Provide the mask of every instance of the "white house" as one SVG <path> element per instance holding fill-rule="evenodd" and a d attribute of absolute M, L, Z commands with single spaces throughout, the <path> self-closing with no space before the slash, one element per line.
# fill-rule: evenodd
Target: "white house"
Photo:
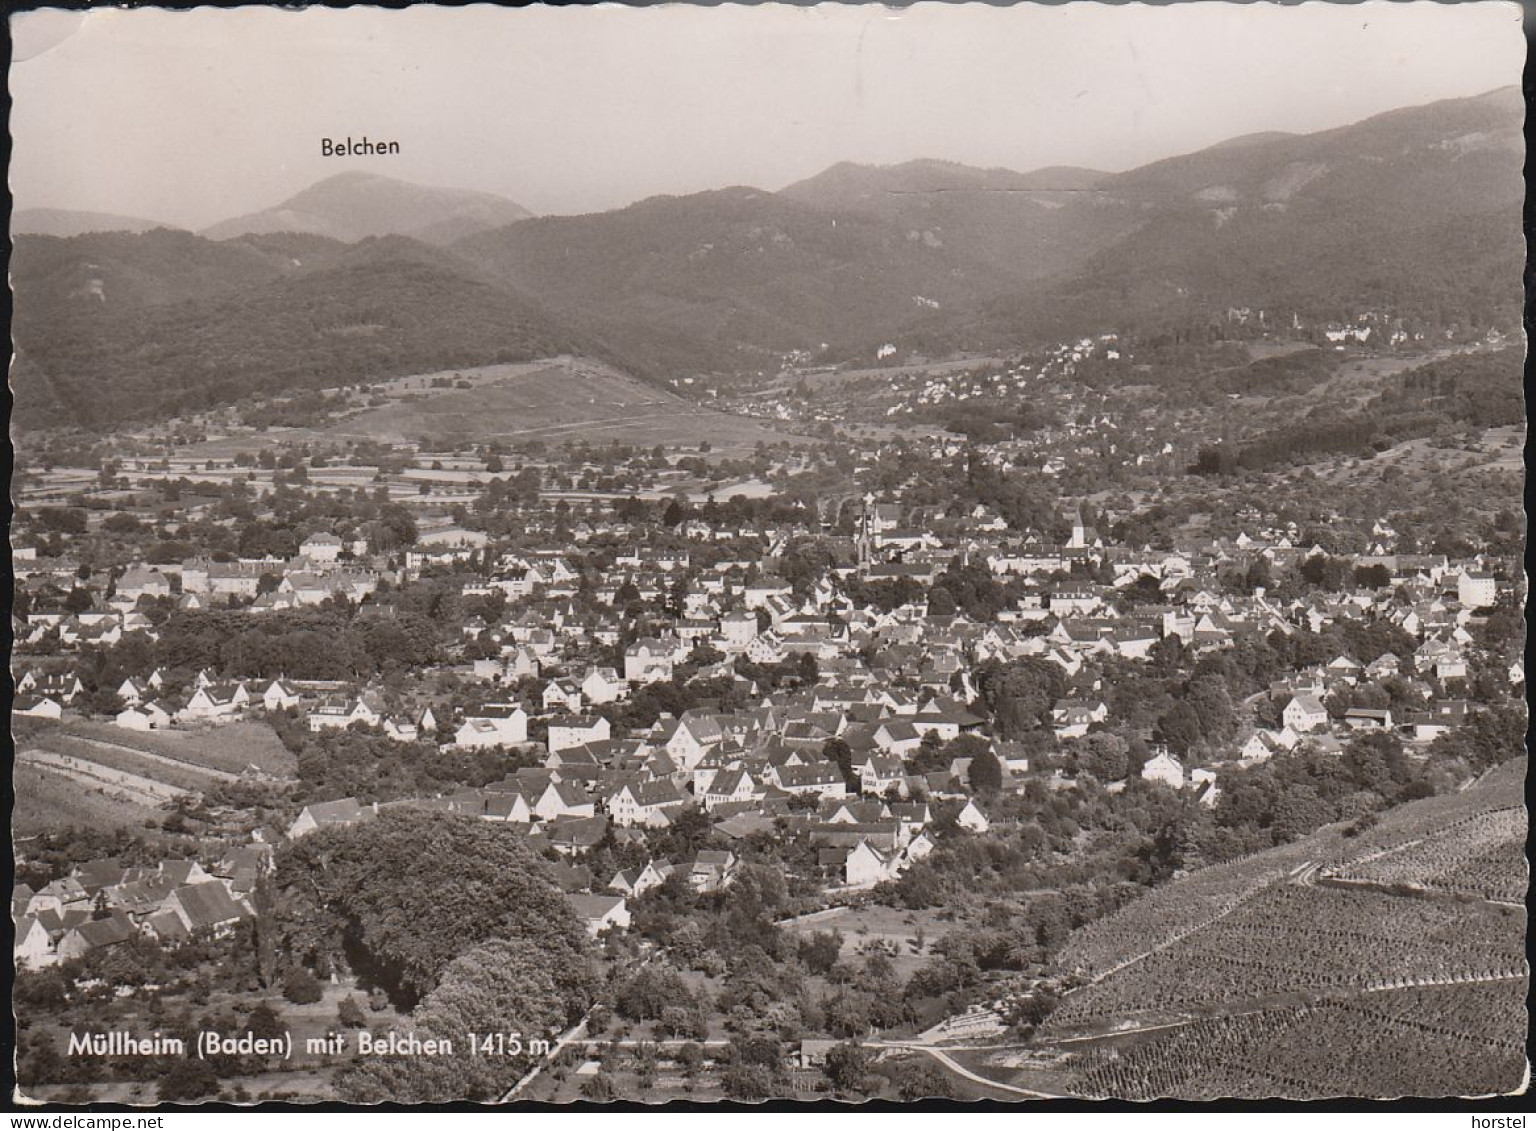
<path fill-rule="evenodd" d="M 647 638 L 635 642 L 625 652 L 625 678 L 628 682 L 642 684 L 671 680 L 676 658 L 676 646 L 654 638 Z"/>
<path fill-rule="evenodd" d="M 664 827 L 671 823 L 672 816 L 683 808 L 687 799 L 670 779 L 664 778 L 648 782 L 623 784 L 606 798 L 606 808 L 614 823 L 621 826 Z"/>
<path fill-rule="evenodd" d="M 530 809 L 534 815 L 545 820 L 551 820 L 557 817 L 575 817 L 590 818 L 596 815 L 595 803 L 580 786 L 574 783 L 550 781 Z"/>
<path fill-rule="evenodd" d="M 1161 782 L 1177 789 L 1184 785 L 1184 768 L 1178 759 L 1163 751 L 1145 763 L 1141 771 L 1141 777 L 1147 780 Z"/>
<path fill-rule="evenodd" d="M 974 800 L 968 799 L 956 818 L 957 825 L 970 831 L 979 833 L 986 832 L 990 827 L 990 821 L 976 804 Z"/>
<path fill-rule="evenodd" d="M 567 716 L 550 720 L 548 727 L 547 748 L 552 753 L 607 740 L 611 737 L 611 728 L 607 719 L 599 715 L 589 716 Z"/>
<path fill-rule="evenodd" d="M 625 929 L 630 925 L 631 917 L 625 898 L 619 895 L 597 894 L 576 894 L 565 896 L 577 918 L 583 922 L 589 934 L 594 937 L 609 929 Z"/>
<path fill-rule="evenodd" d="M 299 691 L 286 681 L 279 679 L 274 679 L 265 688 L 262 695 L 263 706 L 268 710 L 278 710 L 297 706 L 301 699 Z"/>
<path fill-rule="evenodd" d="M 162 703 L 152 700 L 125 709 L 115 717 L 115 725 L 124 729 L 147 732 L 153 730 L 170 728 L 172 721 L 172 715 Z"/>
<path fill-rule="evenodd" d="M 527 713 L 519 703 L 488 704 L 472 715 L 468 715 L 455 733 L 453 745 L 462 748 L 480 748 L 519 745 L 528 742 Z"/>
<path fill-rule="evenodd" d="M 1306 733 L 1326 728 L 1328 724 L 1327 711 L 1316 696 L 1304 692 L 1293 697 L 1282 713 L 1282 719 L 1286 726 L 1299 733 Z"/>
<path fill-rule="evenodd" d="M 295 840 L 319 829 L 331 827 L 343 827 L 355 824 L 372 815 L 374 810 L 360 805 L 355 798 L 346 798 L 337 801 L 314 803 L 305 807 L 290 827 L 287 834 L 290 840 Z"/>
<path fill-rule="evenodd" d="M 628 686 L 619 676 L 616 670 L 610 667 L 591 667 L 580 684 L 580 692 L 592 705 L 603 705 L 623 699 L 628 695 Z"/>
<path fill-rule="evenodd" d="M 377 725 L 381 720 L 381 716 L 362 696 L 351 698 L 332 698 L 319 703 L 306 719 L 309 730 L 316 733 L 329 729 L 342 729 L 359 722 L 369 726 Z"/>
<path fill-rule="evenodd" d="M 741 611 L 733 611 L 720 619 L 720 638 L 727 651 L 736 651 L 745 650 L 758 633 L 759 627 L 755 613 Z"/>
<path fill-rule="evenodd" d="M 24 913 L 15 923 L 14 961 L 18 968 L 38 969 L 57 964 L 59 958 L 54 949 L 52 939 L 48 931 L 36 916 Z"/>
<path fill-rule="evenodd" d="M 314 564 L 336 564 L 343 547 L 341 539 L 329 533 L 317 533 L 308 537 L 300 546 L 300 554 Z"/>
<path fill-rule="evenodd" d="M 1497 600 L 1497 581 L 1491 574 L 1484 573 L 1464 572 L 1458 576 L 1458 599 L 1461 605 L 1470 609 L 1479 609 L 1493 606 Z"/>
<path fill-rule="evenodd" d="M 861 839 L 855 847 L 849 851 L 844 863 L 844 881 L 847 886 L 854 889 L 869 889 L 899 876 L 899 855 L 885 853 L 871 845 L 867 840 Z"/>
<path fill-rule="evenodd" d="M 20 694 L 15 697 L 12 710 L 13 714 L 57 720 L 62 717 L 62 706 L 58 700 L 50 696 L 40 696 Z"/>

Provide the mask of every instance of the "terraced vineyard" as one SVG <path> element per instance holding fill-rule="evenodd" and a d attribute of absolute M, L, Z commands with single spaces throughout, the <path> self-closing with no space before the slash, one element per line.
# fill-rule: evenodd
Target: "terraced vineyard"
<path fill-rule="evenodd" d="M 1062 954 L 1060 967 L 1089 977 L 1088 985 L 1066 994 L 1035 1037 L 1030 1053 L 1063 1092 L 1097 1098 L 1437 1097 L 1507 1093 L 1520 1087 L 1525 1067 L 1527 964 L 1525 956 L 1526 811 L 1521 807 L 1526 758 L 1504 765 L 1464 792 L 1428 799 L 1388 812 L 1367 834 L 1347 838 L 1335 827 L 1276 851 L 1194 873 L 1078 934 Z M 1007 1082 L 1020 1074 L 1000 1055 L 989 1075 Z"/>
<path fill-rule="evenodd" d="M 1497 982 L 1395 990 L 1315 1007 L 1288 1007 L 1198 1022 L 1124 1048 L 1100 1047 L 1070 1058 L 1080 1075 L 1082 1095 L 1147 1100 L 1162 1097 L 1207 1100 L 1222 1098 L 1312 1098 L 1369 1095 L 1387 1097 L 1434 1097 L 1501 1094 L 1519 1087 L 1525 1066 L 1523 1029 L 1504 1022 L 1522 1016 L 1526 981 L 1514 979 Z M 1369 1057 L 1351 1056 L 1340 1050 L 1368 1050 Z"/>
<path fill-rule="evenodd" d="M 1401 978 L 1510 974 L 1523 970 L 1523 913 L 1517 909 L 1420 900 L 1367 891 L 1347 891 L 1296 884 L 1272 887 L 1247 902 L 1240 910 L 1088 988 L 1067 996 L 1045 1027 L 1048 1035 L 1066 1035 L 1091 1030 L 1105 1022 L 1154 1024 L 1207 1013 L 1216 1008 L 1240 1008 L 1291 995 L 1318 997 L 1368 990 Z"/>
<path fill-rule="evenodd" d="M 1316 848 L 1291 845 L 1234 862 L 1203 869 L 1172 885 L 1159 888 L 1135 901 L 1115 915 L 1091 924 L 1076 934 L 1061 964 L 1096 981 L 1162 947 L 1171 945 L 1187 934 L 1208 927 L 1269 886 L 1283 881 L 1315 858 Z M 1338 833 L 1318 835 L 1336 841 Z"/>
<path fill-rule="evenodd" d="M 1406 884 L 1427 889 L 1454 892 L 1513 903 L 1521 902 L 1529 878 L 1521 850 L 1528 817 L 1523 807 L 1511 807 L 1480 813 L 1423 840 L 1409 842 L 1373 853 L 1333 871 L 1331 875 L 1346 881 L 1388 884 Z"/>

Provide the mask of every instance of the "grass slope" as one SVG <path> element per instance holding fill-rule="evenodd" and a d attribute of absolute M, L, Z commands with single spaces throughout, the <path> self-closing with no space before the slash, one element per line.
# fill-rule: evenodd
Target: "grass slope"
<path fill-rule="evenodd" d="M 503 440 L 507 441 L 587 439 L 651 446 L 658 443 L 694 445 L 707 437 L 715 450 L 750 448 L 759 442 L 773 443 L 792 438 L 752 419 L 708 410 L 663 390 L 596 363 L 578 359 L 556 359 L 544 364 L 492 366 L 462 372 L 475 386 L 469 389 L 433 390 L 346 418 L 326 430 L 335 435 L 372 438 L 387 441 Z"/>

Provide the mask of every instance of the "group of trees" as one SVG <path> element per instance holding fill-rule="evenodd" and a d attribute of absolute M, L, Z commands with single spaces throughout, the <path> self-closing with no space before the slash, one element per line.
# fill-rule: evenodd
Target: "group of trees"
<path fill-rule="evenodd" d="M 353 965 L 404 1005 L 414 1004 L 439 986 L 449 965 L 475 947 L 493 940 L 525 940 L 540 947 L 569 1012 L 578 1015 L 591 1003 L 592 989 L 585 931 L 556 887 L 547 866 L 517 830 L 471 818 L 403 809 L 389 810 L 348 828 L 319 830 L 287 846 L 279 857 L 277 884 L 281 891 L 306 905 L 306 916 L 284 916 L 304 937 L 302 946 L 289 946 L 289 951 L 301 956 L 322 947 L 337 956 L 345 939 L 355 944 Z"/>
<path fill-rule="evenodd" d="M 1192 472 L 1205 475 L 1254 471 L 1326 454 L 1337 453 L 1368 457 L 1404 441 L 1439 434 L 1459 426 L 1480 429 L 1525 422 L 1520 360 L 1512 349 L 1455 355 L 1412 369 L 1356 413 L 1341 413 L 1333 406 L 1318 406 L 1306 421 L 1259 435 L 1239 444 L 1212 444 L 1200 448 Z"/>

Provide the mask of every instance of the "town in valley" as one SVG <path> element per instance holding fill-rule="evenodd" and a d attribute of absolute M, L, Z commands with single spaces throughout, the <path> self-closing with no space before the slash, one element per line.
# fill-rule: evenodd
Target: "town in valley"
<path fill-rule="evenodd" d="M 1526 1069 L 1524 554 L 1519 92 L 1409 107 L 1325 134 L 1259 134 L 1120 174 L 841 165 L 780 192 L 727 188 L 587 215 L 535 217 L 510 201 L 347 170 L 272 208 L 198 231 L 17 212 L 12 519 L 16 1065 L 20 1095 L 60 1103 L 1170 1099 L 1497 1096 L 1520 1088 Z M 208 1055 L 139 1055 L 107 1033 L 189 1049 L 218 1035 Z M 1370 186 L 1417 210 L 1399 229 Z"/>

